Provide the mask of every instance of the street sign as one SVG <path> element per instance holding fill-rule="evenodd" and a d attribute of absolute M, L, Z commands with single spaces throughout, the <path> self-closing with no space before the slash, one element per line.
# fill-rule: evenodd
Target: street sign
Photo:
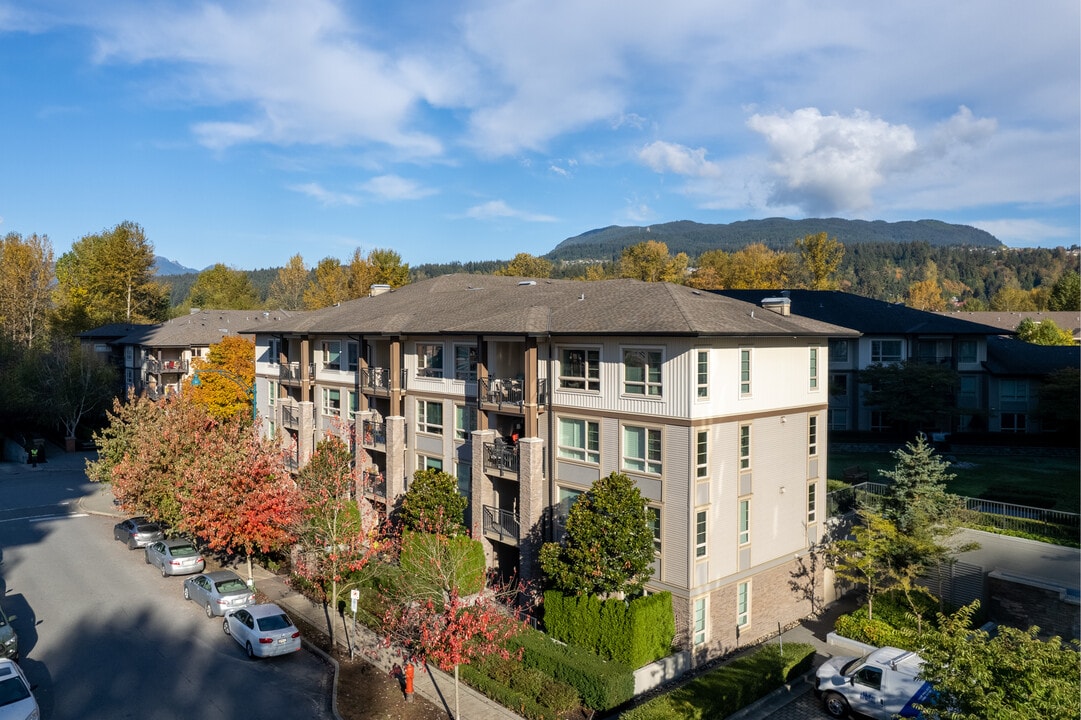
<path fill-rule="evenodd" d="M 358 589 L 352 589 L 350 592 L 351 608 L 351 612 L 355 615 L 357 611 L 358 602 L 360 593 Z"/>

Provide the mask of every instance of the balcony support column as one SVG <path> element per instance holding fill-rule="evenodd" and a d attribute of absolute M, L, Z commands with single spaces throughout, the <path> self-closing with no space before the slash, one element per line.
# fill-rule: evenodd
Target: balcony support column
<path fill-rule="evenodd" d="M 537 437 L 525 437 L 518 442 L 520 464 L 518 509 L 519 519 L 519 575 L 523 580 L 528 581 L 539 577 L 538 555 L 543 536 L 543 525 L 545 509 L 544 496 L 545 483 L 543 475 L 543 457 L 545 449 L 545 442 Z"/>
<path fill-rule="evenodd" d="M 297 403 L 298 419 L 298 467 L 304 467 L 309 461 L 314 450 L 315 430 L 314 403 L 307 401 Z"/>
<path fill-rule="evenodd" d="M 405 461 L 406 439 L 406 427 L 404 415 L 394 415 L 384 418 L 386 441 L 386 466 L 384 470 L 386 482 L 386 491 L 388 511 L 394 507 L 406 490 L 406 465 Z"/>
<path fill-rule="evenodd" d="M 484 466 L 484 444 L 494 442 L 496 437 L 495 430 L 485 429 L 472 432 L 471 448 L 472 454 L 470 512 L 472 523 L 470 530 L 473 538 L 481 540 L 485 555 L 486 567 L 490 568 L 494 566 L 495 556 L 491 541 L 484 539 L 483 523 L 484 505 L 495 505 L 495 497 L 491 479 L 486 474 Z"/>

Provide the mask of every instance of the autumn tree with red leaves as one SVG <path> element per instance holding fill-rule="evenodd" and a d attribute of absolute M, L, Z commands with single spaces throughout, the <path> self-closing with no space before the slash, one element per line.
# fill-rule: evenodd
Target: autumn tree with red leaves
<path fill-rule="evenodd" d="M 387 552 L 391 543 L 381 529 L 378 515 L 365 498 L 353 496 L 356 485 L 356 472 L 351 464 L 352 456 L 347 444 L 331 434 L 317 446 L 309 462 L 298 474 L 297 483 L 305 509 L 297 527 L 298 551 L 295 555 L 293 570 L 300 580 L 317 592 L 323 604 L 329 634 L 333 642 L 333 620 L 329 609 L 338 610 L 340 600 L 347 591 L 365 584 L 378 570 L 380 563 L 374 561 Z"/>

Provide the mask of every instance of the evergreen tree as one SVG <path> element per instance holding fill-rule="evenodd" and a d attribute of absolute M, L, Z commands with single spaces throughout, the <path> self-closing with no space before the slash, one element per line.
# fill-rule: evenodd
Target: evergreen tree
<path fill-rule="evenodd" d="M 409 489 L 403 497 L 400 509 L 400 517 L 405 528 L 411 530 L 448 536 L 456 536 L 465 532 L 464 513 L 468 505 L 468 498 L 459 493 L 455 477 L 435 468 L 427 468 L 415 472 Z"/>
<path fill-rule="evenodd" d="M 1081 275 L 1075 269 L 1064 273 L 1054 285 L 1050 293 L 1048 309 L 1055 311 L 1081 311 Z"/>
<path fill-rule="evenodd" d="M 1047 346 L 1071 346 L 1075 344 L 1072 334 L 1068 331 L 1060 328 L 1053 320 L 1049 319 L 1034 321 L 1030 318 L 1026 318 L 1021 321 L 1016 329 L 1018 338 L 1028 343 Z"/>
<path fill-rule="evenodd" d="M 887 494 L 882 499 L 881 513 L 887 519 L 895 523 L 901 533 L 908 535 L 938 534 L 953 525 L 960 510 L 960 498 L 947 491 L 946 484 L 957 476 L 949 471 L 950 463 L 942 459 L 921 433 L 914 441 L 893 452 L 896 464 L 893 470 L 880 470 L 879 474 L 891 481 Z"/>

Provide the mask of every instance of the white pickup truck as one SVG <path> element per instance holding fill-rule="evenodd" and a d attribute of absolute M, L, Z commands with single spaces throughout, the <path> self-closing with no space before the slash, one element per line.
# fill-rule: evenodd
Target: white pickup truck
<path fill-rule="evenodd" d="M 920 714 L 913 704 L 926 702 L 932 691 L 931 685 L 918 677 L 922 661 L 916 653 L 891 647 L 882 647 L 862 657 L 835 657 L 825 662 L 816 672 L 815 694 L 822 699 L 825 710 L 832 717 L 843 718 L 853 711 L 872 718 L 886 720 L 899 716 L 903 718 L 919 718 Z"/>

